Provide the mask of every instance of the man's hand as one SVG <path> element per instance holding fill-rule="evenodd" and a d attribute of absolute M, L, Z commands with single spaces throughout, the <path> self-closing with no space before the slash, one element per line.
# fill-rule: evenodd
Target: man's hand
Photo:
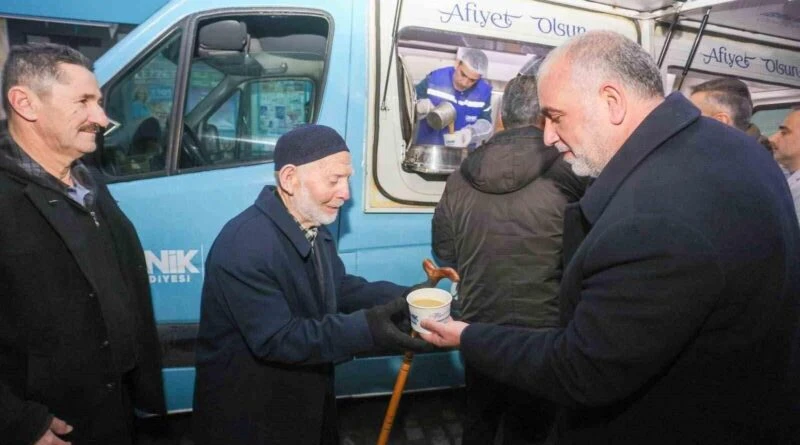
<path fill-rule="evenodd" d="M 416 114 L 418 119 L 422 118 L 432 111 L 434 107 L 432 101 L 426 98 L 418 100 L 415 105 Z"/>
<path fill-rule="evenodd" d="M 455 321 L 451 318 L 444 322 L 438 322 L 431 319 L 426 319 L 421 321 L 420 326 L 431 332 L 418 334 L 425 340 L 439 347 L 459 347 L 461 334 L 468 324 L 460 321 Z"/>
<path fill-rule="evenodd" d="M 55 417 L 54 416 L 49 427 L 49 428 L 45 433 L 34 445 L 69 445 L 72 443 L 61 440 L 57 435 L 64 435 L 70 433 L 74 428 L 62 420 Z"/>
<path fill-rule="evenodd" d="M 432 350 L 431 346 L 423 340 L 411 337 L 408 332 L 401 331 L 396 324 L 399 317 L 408 317 L 408 307 L 404 297 L 399 297 L 383 305 L 370 308 L 365 311 L 368 326 L 374 342 L 377 347 L 381 349 L 399 352 L 407 350 L 418 352 L 423 352 Z"/>

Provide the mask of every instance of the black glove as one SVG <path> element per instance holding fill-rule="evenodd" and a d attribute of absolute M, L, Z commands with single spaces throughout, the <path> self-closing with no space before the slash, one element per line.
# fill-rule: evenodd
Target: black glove
<path fill-rule="evenodd" d="M 376 347 L 383 350 L 396 351 L 410 350 L 416 352 L 433 351 L 433 346 L 422 339 L 410 337 L 408 331 L 402 332 L 395 323 L 402 323 L 403 318 L 408 319 L 408 305 L 403 296 L 385 304 L 367 309 L 365 313 L 369 329 Z"/>

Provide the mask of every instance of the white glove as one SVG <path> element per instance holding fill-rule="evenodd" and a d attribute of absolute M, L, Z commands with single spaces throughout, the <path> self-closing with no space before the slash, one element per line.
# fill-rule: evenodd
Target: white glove
<path fill-rule="evenodd" d="M 421 119 L 423 117 L 432 111 L 434 108 L 432 101 L 426 98 L 424 98 L 417 101 L 415 105 L 415 109 L 417 114 L 417 117 Z"/>
<path fill-rule="evenodd" d="M 486 142 L 493 134 L 493 127 L 489 121 L 483 119 L 479 119 L 474 123 L 468 127 L 473 131 L 473 138 L 472 142 L 479 146 Z"/>
<path fill-rule="evenodd" d="M 473 136 L 473 132 L 470 127 L 466 127 L 451 134 L 445 133 L 443 137 L 444 139 L 445 146 L 452 147 L 467 147 L 471 141 Z"/>

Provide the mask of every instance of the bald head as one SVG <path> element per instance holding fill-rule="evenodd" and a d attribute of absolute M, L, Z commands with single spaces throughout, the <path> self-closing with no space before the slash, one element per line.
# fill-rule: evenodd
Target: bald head
<path fill-rule="evenodd" d="M 578 175 L 598 176 L 623 144 L 642 122 L 663 100 L 663 87 L 659 71 L 652 59 L 638 44 L 617 33 L 605 31 L 593 31 L 573 38 L 549 54 L 538 71 L 538 85 L 541 113 L 545 117 L 544 140 L 546 144 L 556 146 Z"/>
<path fill-rule="evenodd" d="M 652 58 L 640 45 L 620 34 L 610 31 L 591 31 L 584 34 L 574 37 L 549 53 L 537 72 L 540 79 L 545 76 L 555 63 L 560 60 L 566 61 L 570 67 L 569 73 L 573 84 L 585 88 L 589 85 L 597 85 L 605 81 L 612 80 L 624 85 L 631 91 L 643 98 L 663 98 L 663 84 L 660 73 Z"/>

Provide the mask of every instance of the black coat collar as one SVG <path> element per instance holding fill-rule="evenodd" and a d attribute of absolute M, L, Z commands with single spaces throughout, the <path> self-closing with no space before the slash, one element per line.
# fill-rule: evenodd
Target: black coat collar
<path fill-rule="evenodd" d="M 297 223 L 275 192 L 275 186 L 268 185 L 264 187 L 256 200 L 254 205 L 276 224 L 276 225 L 286 236 L 301 256 L 305 259 L 310 253 L 312 246 L 305 236 Z M 324 227 L 320 227 L 315 242 L 327 241 L 331 240 L 330 232 Z"/>
<path fill-rule="evenodd" d="M 680 93 L 672 93 L 659 106 L 655 108 L 635 130 L 606 166 L 579 202 L 584 216 L 589 223 L 593 225 L 600 216 L 608 203 L 625 180 L 648 155 L 655 150 L 665 141 L 700 118 L 700 111 Z"/>

